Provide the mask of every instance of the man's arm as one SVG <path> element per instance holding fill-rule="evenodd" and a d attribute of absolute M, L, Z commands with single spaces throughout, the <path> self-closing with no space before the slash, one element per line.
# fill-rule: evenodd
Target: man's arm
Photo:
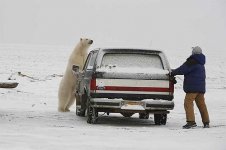
<path fill-rule="evenodd" d="M 188 66 L 186 61 L 184 64 L 179 67 L 175 69 L 172 69 L 171 75 L 173 76 L 178 75 L 184 75 L 190 72 L 191 71 L 191 67 Z"/>

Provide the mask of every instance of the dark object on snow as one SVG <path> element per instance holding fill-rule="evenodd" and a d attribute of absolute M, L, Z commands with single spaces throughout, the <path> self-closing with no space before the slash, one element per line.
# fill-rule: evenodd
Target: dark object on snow
<path fill-rule="evenodd" d="M 204 128 L 210 128 L 209 123 L 204 123 L 203 129 Z"/>
<path fill-rule="evenodd" d="M 133 113 L 126 113 L 124 112 L 120 114 L 124 115 L 123 116 L 128 118 L 132 116 L 133 115 L 135 114 Z"/>
<path fill-rule="evenodd" d="M 183 129 L 189 129 L 197 126 L 196 123 L 197 122 L 190 121 L 192 122 L 187 122 L 187 124 L 183 126 Z"/>
<path fill-rule="evenodd" d="M 0 82 L 0 88 L 16 88 L 17 87 L 19 83 L 15 82 Z"/>

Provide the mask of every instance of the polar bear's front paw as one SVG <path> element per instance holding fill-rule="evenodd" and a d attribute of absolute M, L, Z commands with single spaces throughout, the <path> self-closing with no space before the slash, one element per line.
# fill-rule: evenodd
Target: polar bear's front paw
<path fill-rule="evenodd" d="M 67 108 L 66 107 L 65 112 L 70 112 L 69 108 Z"/>
<path fill-rule="evenodd" d="M 58 112 L 69 112 L 63 108 L 58 108 Z M 69 109 L 69 111 L 70 111 L 70 110 Z"/>

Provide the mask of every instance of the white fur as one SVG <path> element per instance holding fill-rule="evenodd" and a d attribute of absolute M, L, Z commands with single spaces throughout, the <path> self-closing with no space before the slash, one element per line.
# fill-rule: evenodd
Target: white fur
<path fill-rule="evenodd" d="M 74 49 L 71 55 L 70 56 L 66 70 L 64 75 L 60 83 L 58 94 L 58 111 L 61 112 L 65 112 L 70 111 L 69 109 L 72 104 L 73 106 L 73 104 L 75 100 L 75 89 L 77 80 L 75 76 L 73 75 L 72 70 L 72 66 L 75 65 L 79 66 L 80 70 L 83 68 L 87 55 L 88 52 L 87 51 L 89 47 L 92 43 L 92 40 L 88 39 L 80 39 L 80 41 Z"/>

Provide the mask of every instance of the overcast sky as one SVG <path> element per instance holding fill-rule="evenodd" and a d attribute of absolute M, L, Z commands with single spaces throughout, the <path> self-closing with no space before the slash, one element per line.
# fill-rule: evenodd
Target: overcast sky
<path fill-rule="evenodd" d="M 14 44 L 57 45 L 71 46 L 76 44 L 80 37 L 88 37 L 94 40 L 95 47 L 118 47 L 122 46 L 129 47 L 147 47 L 163 49 L 186 49 L 196 45 L 200 45 L 205 49 L 213 51 L 217 50 L 226 51 L 226 0 L 0 0 L 0 43 Z"/>

